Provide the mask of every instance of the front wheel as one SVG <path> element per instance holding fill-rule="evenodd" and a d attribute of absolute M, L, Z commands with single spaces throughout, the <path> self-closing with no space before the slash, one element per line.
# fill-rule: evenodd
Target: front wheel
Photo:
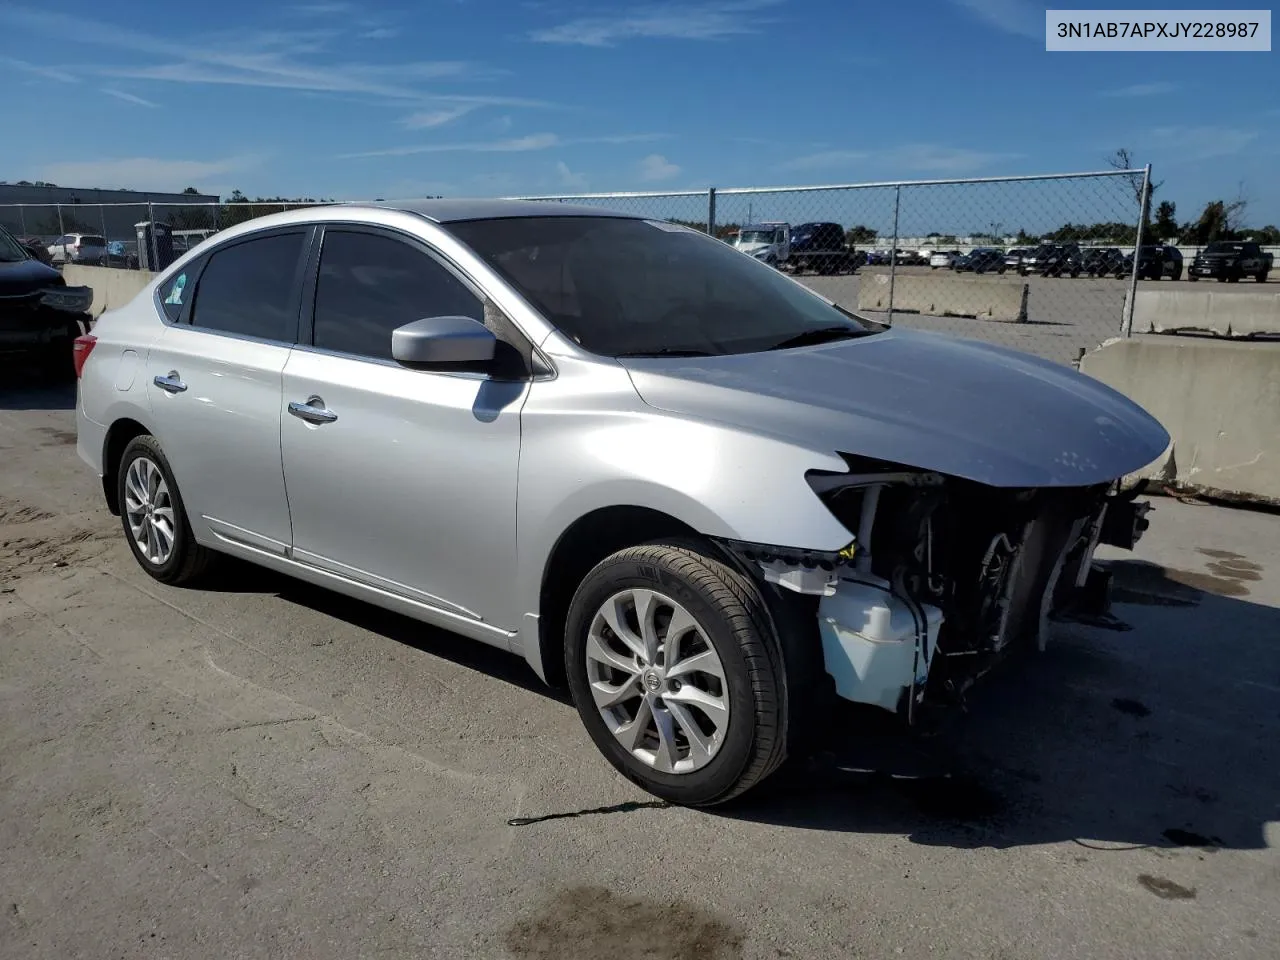
<path fill-rule="evenodd" d="M 1257 283 L 1266 283 L 1268 279 L 1269 270 L 1263 269 L 1257 273 L 1255 278 Z"/>
<path fill-rule="evenodd" d="M 697 806 L 721 803 L 739 795 L 772 773 L 785 758 L 789 705 L 781 648 L 757 585 L 692 541 L 648 544 L 619 551 L 598 564 L 580 584 L 569 610 L 565 650 L 567 674 L 576 708 L 597 747 L 618 771 L 648 792 L 675 803 Z"/>
<path fill-rule="evenodd" d="M 166 584 L 177 585 L 198 579 L 209 566 L 213 553 L 195 541 L 172 470 L 156 437 L 141 434 L 126 446 L 117 471 L 117 501 L 126 538 L 137 562 L 151 577 Z"/>

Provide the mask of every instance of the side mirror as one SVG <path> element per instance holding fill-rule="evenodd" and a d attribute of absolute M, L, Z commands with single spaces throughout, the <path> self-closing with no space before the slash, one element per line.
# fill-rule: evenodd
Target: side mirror
<path fill-rule="evenodd" d="M 493 333 L 476 319 L 463 316 L 440 316 L 413 321 L 392 331 L 392 356 L 399 363 L 412 367 L 475 365 L 493 360 L 497 341 Z"/>

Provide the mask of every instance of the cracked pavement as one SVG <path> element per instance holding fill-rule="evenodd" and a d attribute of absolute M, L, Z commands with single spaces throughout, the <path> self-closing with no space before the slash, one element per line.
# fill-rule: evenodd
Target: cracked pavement
<path fill-rule="evenodd" d="M 0 397 L 0 956 L 8 958 L 541 957 L 1050 957 L 1273 958 L 1280 950 L 1280 516 L 1159 499 L 1136 559 L 1116 558 L 1119 630 L 1065 625 L 1050 652 L 992 678 L 975 692 L 971 712 L 938 742 L 964 775 L 952 782 L 906 782 L 792 773 L 728 809 L 704 812 L 667 807 L 636 791 L 598 757 L 572 709 L 515 657 L 249 566 L 233 565 L 206 590 L 164 588 L 138 570 L 92 476 L 75 455 L 71 392 L 9 385 Z"/>

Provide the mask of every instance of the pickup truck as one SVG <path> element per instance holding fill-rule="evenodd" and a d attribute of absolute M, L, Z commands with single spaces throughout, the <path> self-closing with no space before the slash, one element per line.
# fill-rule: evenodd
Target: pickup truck
<path fill-rule="evenodd" d="M 1237 282 L 1243 277 L 1251 277 L 1259 283 L 1266 283 L 1273 261 L 1273 255 L 1262 251 L 1256 242 L 1236 241 L 1214 241 L 1194 258 L 1189 274 L 1189 279 L 1195 281 L 1201 278 L 1214 278 L 1221 282 Z"/>
<path fill-rule="evenodd" d="M 93 291 L 88 286 L 69 287 L 60 272 L 35 257 L 7 231 L 0 227 L 0 355 L 18 355 L 34 359 L 37 372 L 47 380 L 70 379 L 74 373 L 73 340 L 82 333 L 81 321 L 88 322 L 88 311 L 92 303 Z"/>
<path fill-rule="evenodd" d="M 796 225 L 790 231 L 789 263 L 794 274 L 801 274 L 808 270 L 821 274 L 832 274 L 846 272 L 854 267 L 853 260 L 845 245 L 845 229 L 841 224 L 832 222 L 810 222 Z"/>

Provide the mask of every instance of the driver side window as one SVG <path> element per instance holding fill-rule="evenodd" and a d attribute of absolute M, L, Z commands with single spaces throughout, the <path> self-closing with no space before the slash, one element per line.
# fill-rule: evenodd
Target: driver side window
<path fill-rule="evenodd" d="M 441 264 L 407 243 L 388 236 L 358 231 L 326 229 L 321 252 L 315 299 L 313 345 L 318 348 L 367 358 L 391 360 L 391 331 L 407 323 L 434 316 L 467 316 L 483 323 L 486 319 L 483 302 Z"/>

